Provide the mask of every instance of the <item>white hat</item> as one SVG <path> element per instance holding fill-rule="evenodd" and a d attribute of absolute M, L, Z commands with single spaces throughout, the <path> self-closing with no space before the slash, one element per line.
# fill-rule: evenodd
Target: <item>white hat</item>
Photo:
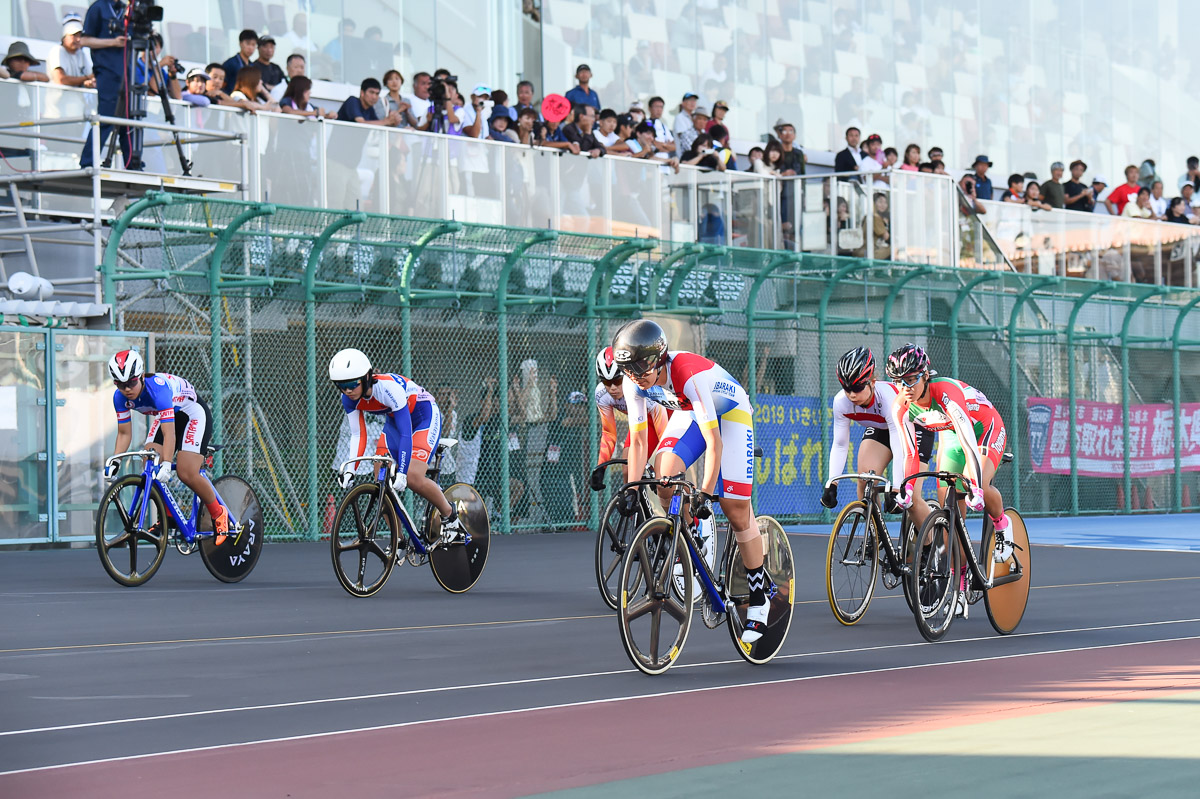
<path fill-rule="evenodd" d="M 62 37 L 70 36 L 83 31 L 83 26 L 81 21 L 78 16 L 70 16 L 63 18 Z"/>
<path fill-rule="evenodd" d="M 1108 179 L 1102 175 L 1098 174 L 1093 177 L 1092 183 L 1102 183 L 1108 186 Z"/>

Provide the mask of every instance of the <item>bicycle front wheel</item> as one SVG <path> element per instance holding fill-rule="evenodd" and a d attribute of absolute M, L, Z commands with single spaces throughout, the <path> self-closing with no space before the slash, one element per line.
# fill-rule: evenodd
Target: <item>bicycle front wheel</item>
<path fill-rule="evenodd" d="M 144 476 L 131 474 L 120 478 L 112 483 L 102 497 L 95 516 L 95 533 L 97 550 L 103 567 L 112 579 L 123 586 L 132 587 L 144 584 L 157 572 L 164 558 L 168 543 L 167 528 L 168 518 L 165 504 L 158 491 L 152 488 L 149 497 L 144 496 Z M 145 515 L 141 518 L 141 509 L 145 503 Z"/>
<path fill-rule="evenodd" d="M 622 515 L 619 509 L 621 495 L 618 491 L 610 500 L 601 518 L 601 526 L 596 538 L 594 563 L 597 586 L 604 602 L 611 609 L 616 610 L 619 605 L 619 571 L 631 539 L 648 517 L 644 502 L 640 502 L 634 514 L 627 517 Z"/>
<path fill-rule="evenodd" d="M 690 626 L 694 599 L 692 579 L 683 581 L 682 597 L 677 596 L 672 588 L 674 565 L 681 554 L 686 558 L 687 546 L 682 532 L 677 532 L 670 518 L 657 517 L 645 523 L 634 536 L 625 555 L 620 573 L 621 601 L 617 613 L 622 643 L 631 662 L 641 671 L 649 675 L 661 674 L 668 670 L 682 651 Z"/>
<path fill-rule="evenodd" d="M 764 566 L 767 574 L 770 606 L 766 632 L 755 643 L 747 644 L 741 640 L 749 604 L 749 591 L 745 566 L 742 561 L 739 546 L 727 548 L 729 560 L 725 572 L 729 577 L 727 585 L 727 598 L 734 603 L 734 609 L 727 617 L 727 628 L 739 655 L 748 662 L 759 665 L 769 662 L 781 649 L 788 633 L 793 616 L 794 600 L 794 562 L 788 539 L 779 522 L 770 516 L 760 515 L 756 519 L 762 539 L 764 555 Z"/>
<path fill-rule="evenodd" d="M 860 499 L 845 505 L 835 521 L 828 540 L 826 560 L 826 583 L 829 605 L 836 619 L 843 625 L 853 625 L 864 616 L 872 598 L 878 574 L 879 549 L 873 514 L 865 501 Z"/>
<path fill-rule="evenodd" d="M 231 526 L 227 538 L 218 547 L 215 537 L 207 536 L 199 540 L 199 551 L 203 562 L 211 574 L 222 582 L 235 583 L 245 578 L 254 568 L 261 553 L 263 541 L 263 514 L 261 505 L 248 482 L 238 476 L 226 475 L 214 481 L 214 487 L 230 515 Z M 198 530 L 213 532 L 211 515 L 202 504 Z M 236 528 L 231 525 L 235 518 L 238 524 Z"/>
<path fill-rule="evenodd" d="M 1031 585 L 1031 556 L 1032 552 L 1025 523 L 1017 510 L 1009 507 L 1005 512 L 1009 517 L 1012 528 L 1012 535 L 1015 545 L 1013 555 L 1007 562 L 994 565 L 993 583 L 1008 580 L 985 591 L 984 596 L 988 617 L 994 629 L 1002 635 L 1012 633 L 1020 623 L 1026 608 Z M 991 563 L 996 539 L 991 534 L 981 548 L 985 564 Z"/>
<path fill-rule="evenodd" d="M 379 591 L 388 579 L 396 560 L 400 531 L 400 523 L 379 482 L 370 482 L 353 487 L 338 505 L 332 527 L 330 539 L 333 565 L 338 581 L 347 592 L 357 597 L 369 597 Z"/>
<path fill-rule="evenodd" d="M 940 640 L 948 631 L 954 617 L 955 600 L 959 592 L 959 561 L 961 557 L 956 542 L 949 511 L 942 509 L 930 514 L 918 532 L 913 543 L 913 566 L 910 576 L 910 593 L 914 601 L 913 613 L 919 631 L 924 639 L 931 642 Z"/>

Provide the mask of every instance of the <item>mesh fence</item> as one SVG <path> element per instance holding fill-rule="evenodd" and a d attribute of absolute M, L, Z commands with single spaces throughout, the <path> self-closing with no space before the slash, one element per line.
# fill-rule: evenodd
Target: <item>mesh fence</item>
<path fill-rule="evenodd" d="M 586 528 L 595 524 L 600 499 L 585 487 L 599 448 L 593 357 L 626 319 L 644 316 L 663 323 L 675 348 L 699 352 L 721 364 L 756 397 L 757 509 L 791 519 L 821 518 L 817 499 L 829 469 L 829 399 L 838 388 L 832 369 L 842 352 L 866 342 L 878 356 L 909 340 L 928 347 L 936 369 L 983 390 L 1005 420 L 1017 461 L 1002 469 L 996 485 L 1028 514 L 1077 513 L 1189 507 L 1198 500 L 1195 468 L 1200 468 L 1200 418 L 1187 405 L 1200 400 L 1199 322 L 1183 312 L 1198 294 L 1145 287 L 761 250 L 728 248 L 153 195 L 131 207 L 113 231 L 104 265 L 106 289 L 120 329 L 156 332 L 156 369 L 186 376 L 210 399 L 222 441 L 218 469 L 249 476 L 268 508 L 268 532 L 277 538 L 319 538 L 335 496 L 335 468 L 345 455 L 349 423 L 323 372 L 332 353 L 347 346 L 364 350 L 378 370 L 402 373 L 431 391 L 444 415 L 442 435 L 461 441 L 443 466 L 450 477 L 477 485 L 503 532 Z M 1124 455 L 1123 409 L 1129 409 L 1131 440 L 1144 434 L 1147 446 Z M 1175 411 L 1183 448 L 1175 465 Z M 1066 435 L 1074 406 L 1077 435 Z M 1178 319 L 1180 347 L 1171 344 Z"/>

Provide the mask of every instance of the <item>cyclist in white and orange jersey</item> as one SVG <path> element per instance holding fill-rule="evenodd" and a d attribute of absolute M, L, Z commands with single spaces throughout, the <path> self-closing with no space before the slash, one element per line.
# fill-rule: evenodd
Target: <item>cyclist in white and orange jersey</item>
<path fill-rule="evenodd" d="M 616 448 L 617 438 L 617 424 L 616 413 L 626 414 L 626 403 L 623 391 L 623 378 L 619 365 L 614 361 L 611 345 L 598 353 L 596 360 L 596 373 L 599 381 L 595 387 L 594 400 L 599 414 L 601 429 L 598 463 L 602 463 L 612 458 Z M 657 449 L 660 438 L 670 417 L 670 411 L 653 403 L 649 409 L 650 416 L 647 431 L 649 439 L 647 451 L 652 459 Z M 628 432 L 623 446 L 628 449 L 631 440 Z"/>

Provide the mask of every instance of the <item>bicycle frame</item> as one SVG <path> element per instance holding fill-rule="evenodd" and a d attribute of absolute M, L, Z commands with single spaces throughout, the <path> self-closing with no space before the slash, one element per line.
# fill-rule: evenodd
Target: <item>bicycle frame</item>
<path fill-rule="evenodd" d="M 160 462 L 158 454 L 151 450 L 122 453 L 112 457 L 109 461 L 118 461 L 125 458 L 142 457 L 147 458 L 142 474 L 143 482 L 135 493 L 132 506 L 137 508 L 137 527 L 142 528 L 145 522 L 145 517 L 149 504 L 150 489 L 156 487 L 164 501 L 169 517 L 173 520 L 185 543 L 190 544 L 200 538 L 215 536 L 215 532 L 201 532 L 196 528 L 200 507 L 200 497 L 192 491 L 193 500 L 190 516 L 184 517 L 181 510 L 172 494 L 155 476 L 156 469 Z M 217 500 L 226 508 L 229 515 L 229 529 L 236 530 L 240 524 L 217 491 L 215 485 L 209 480 Z M 202 466 L 199 474 L 208 481 L 207 469 Z"/>

